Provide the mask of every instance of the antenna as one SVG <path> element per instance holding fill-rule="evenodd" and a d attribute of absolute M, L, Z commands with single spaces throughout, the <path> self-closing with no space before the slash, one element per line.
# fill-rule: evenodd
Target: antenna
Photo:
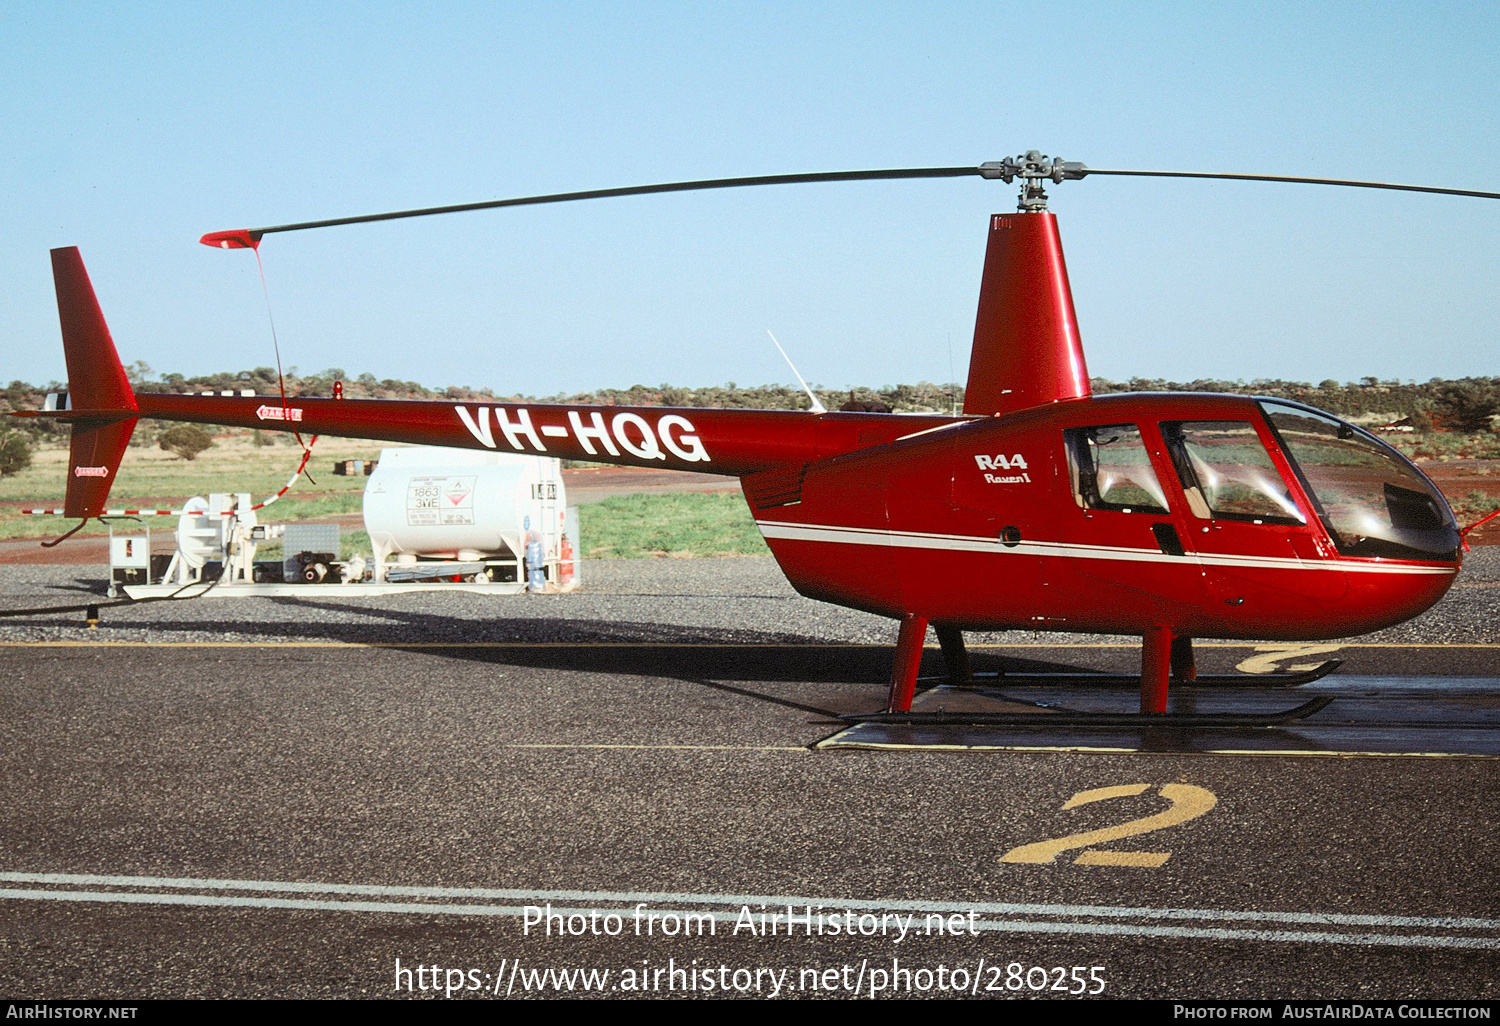
<path fill-rule="evenodd" d="M 778 350 L 791 369 L 810 400 L 811 410 L 814 414 L 822 414 L 827 412 L 826 408 L 811 390 L 779 342 L 771 331 L 767 328 L 767 333 Z"/>
<path fill-rule="evenodd" d="M 952 414 L 956 416 L 958 412 L 957 406 L 956 393 L 957 386 L 952 344 L 951 331 L 947 332 L 947 339 L 948 355 L 950 367 L 950 381 L 949 383 Z"/>

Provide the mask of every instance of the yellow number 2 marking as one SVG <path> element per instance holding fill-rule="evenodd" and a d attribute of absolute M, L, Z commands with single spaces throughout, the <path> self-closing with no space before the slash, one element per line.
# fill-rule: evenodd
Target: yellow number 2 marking
<path fill-rule="evenodd" d="M 1001 863 L 1051 864 L 1063 852 L 1084 849 L 1074 861 L 1075 865 L 1161 867 L 1171 855 L 1171 851 L 1095 851 L 1091 846 L 1159 830 L 1184 823 L 1203 815 L 1216 806 L 1216 796 L 1206 789 L 1192 785 L 1175 783 L 1160 786 L 1160 794 L 1173 804 L 1166 811 L 1108 827 L 1014 847 L 1000 858 Z M 1108 799 L 1139 796 L 1151 788 L 1150 784 L 1143 783 L 1098 788 L 1077 793 L 1061 807 L 1066 810 Z"/>
<path fill-rule="evenodd" d="M 1256 654 L 1238 663 L 1234 669 L 1244 673 L 1265 674 L 1276 672 L 1280 668 L 1278 664 L 1285 660 L 1294 658 L 1327 655 L 1340 651 L 1342 645 L 1261 645 L 1255 647 Z M 1309 671 L 1319 668 L 1320 662 L 1309 662 L 1289 665 L 1283 669 L 1293 672 Z"/>

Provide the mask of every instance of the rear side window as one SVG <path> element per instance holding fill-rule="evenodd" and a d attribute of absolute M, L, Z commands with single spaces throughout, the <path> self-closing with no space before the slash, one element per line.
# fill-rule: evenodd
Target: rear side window
<path fill-rule="evenodd" d="M 1200 519 L 1213 518 L 1261 523 L 1298 524 L 1304 522 L 1286 484 L 1272 462 L 1253 424 L 1245 421 L 1178 421 L 1161 423 L 1161 429 L 1191 512 Z"/>
<path fill-rule="evenodd" d="M 1075 500 L 1082 508 L 1163 515 L 1167 513 L 1167 502 L 1138 427 L 1132 423 L 1066 429 L 1064 433 Z"/>

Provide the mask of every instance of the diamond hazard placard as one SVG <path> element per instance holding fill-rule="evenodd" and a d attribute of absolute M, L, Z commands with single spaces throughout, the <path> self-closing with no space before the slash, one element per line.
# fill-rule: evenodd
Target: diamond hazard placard
<path fill-rule="evenodd" d="M 476 477 L 425 476 L 411 478 L 408 484 L 406 510 L 408 526 L 472 525 L 475 521 L 473 503 Z"/>

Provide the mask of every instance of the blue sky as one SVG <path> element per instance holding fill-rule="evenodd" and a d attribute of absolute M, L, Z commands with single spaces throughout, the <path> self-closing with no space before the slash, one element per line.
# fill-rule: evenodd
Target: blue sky
<path fill-rule="evenodd" d="M 0 377 L 40 381 L 64 377 L 47 249 L 80 245 L 124 359 L 189 373 L 271 364 L 271 340 L 252 256 L 197 246 L 201 232 L 406 207 L 692 178 L 876 167 L 976 164 L 1033 148 L 1099 166 L 1308 174 L 1500 189 L 1500 4 L 696 3 L 109 5 L 16 3 L 0 9 L 0 181 Z M 764 331 L 774 330 L 808 379 L 831 387 L 964 378 L 989 213 L 1014 209 L 1011 186 L 962 179 L 744 190 L 572 204 L 271 236 L 263 249 L 285 364 L 535 394 L 664 381 L 684 385 L 791 380 Z M 1500 374 L 1500 202 L 1312 188 L 1094 178 L 1053 189 L 1091 372 L 1108 377 L 1358 379 Z"/>

